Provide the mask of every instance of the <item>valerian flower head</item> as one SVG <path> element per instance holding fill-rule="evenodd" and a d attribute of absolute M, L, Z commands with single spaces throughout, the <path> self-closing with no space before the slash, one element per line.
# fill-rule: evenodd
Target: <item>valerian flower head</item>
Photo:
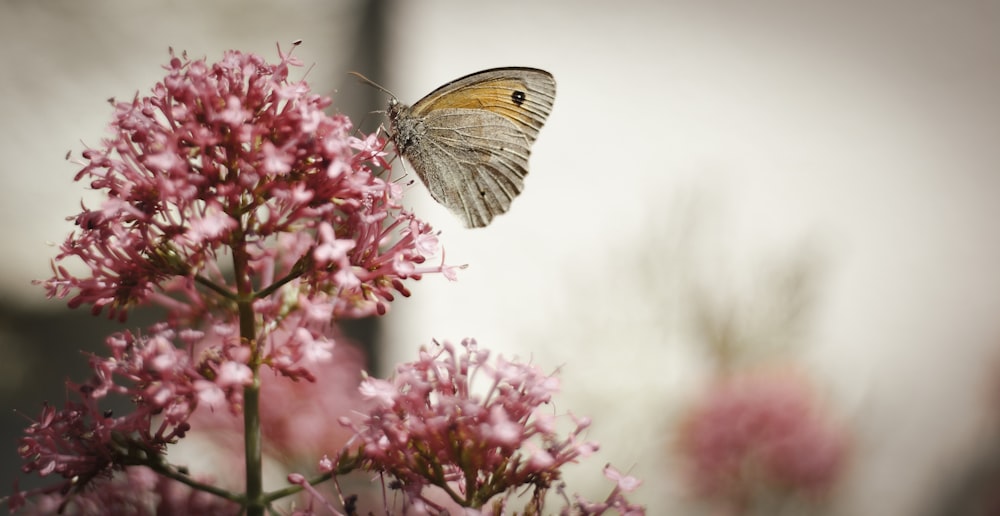
<path fill-rule="evenodd" d="M 155 457 L 191 430 L 187 419 L 209 391 L 218 390 L 220 399 L 241 397 L 242 389 L 230 384 L 220 386 L 210 379 L 217 367 L 208 361 L 197 363 L 173 344 L 174 332 L 170 329 L 139 338 L 127 332 L 110 336 L 106 342 L 111 351 L 108 358 L 92 355 L 90 362 L 93 375 L 86 383 L 67 385 L 79 400 L 67 402 L 60 411 L 46 404 L 39 418 L 28 427 L 17 449 L 24 462 L 21 469 L 26 473 L 35 472 L 42 476 L 59 475 L 65 482 L 48 490 L 83 489 L 94 478 L 110 478 L 113 473 L 139 461 Z M 123 399 L 132 405 L 131 410 L 117 416 L 110 407 L 120 403 Z"/>
<path fill-rule="evenodd" d="M 780 369 L 737 373 L 719 378 L 689 410 L 682 424 L 678 442 L 680 452 L 686 463 L 688 478 L 698 494 L 715 500 L 744 502 L 755 495 L 772 496 L 776 493 L 812 496 L 821 495 L 832 487 L 842 471 L 847 458 L 848 442 L 846 433 L 832 421 L 812 394 L 809 384 L 801 375 Z"/>
<path fill-rule="evenodd" d="M 65 240 L 53 265 L 54 276 L 43 283 L 50 296 L 71 296 L 70 306 L 90 305 L 95 314 L 107 309 L 109 316 L 123 318 L 131 306 L 156 300 L 180 311 L 173 317 L 194 317 L 210 302 L 201 298 L 205 289 L 233 297 L 251 292 L 258 299 L 273 298 L 267 308 L 279 315 L 290 290 L 308 299 L 320 297 L 331 306 L 330 317 L 360 317 L 383 312 L 396 293 L 410 294 L 401 281 L 434 271 L 453 276 L 452 269 L 424 264 L 439 251 L 433 229 L 400 208 L 402 189 L 384 177 L 384 140 L 376 135 L 357 138 L 347 117 L 323 113 L 332 100 L 312 93 L 305 82 L 289 80 L 289 68 L 301 64 L 289 54 L 281 54 L 280 63 L 271 64 L 255 54 L 230 51 L 216 64 L 172 54 L 165 78 L 154 86 L 150 95 L 116 103 L 109 139 L 83 153 L 83 167 L 75 176 L 106 195 L 103 203 L 74 217 L 78 228 Z M 230 285 L 218 260 L 225 257 L 243 268 L 237 274 L 248 273 L 250 284 Z M 63 262 L 73 257 L 89 271 L 77 276 Z M 186 299 L 184 306 L 172 305 L 163 294 Z"/>
<path fill-rule="evenodd" d="M 532 365 L 498 359 L 491 361 L 487 352 L 479 349 L 474 341 L 465 340 L 461 351 L 446 343 L 436 351 L 423 350 L 418 361 L 398 366 L 392 380 L 368 379 L 360 386 L 361 393 L 371 401 L 371 408 L 359 423 L 355 424 L 357 452 L 344 452 L 339 459 L 341 464 L 360 464 L 364 469 L 388 475 L 402 491 L 407 506 L 436 505 L 427 495 L 426 487 L 434 486 L 444 490 L 456 504 L 469 508 L 481 508 L 489 504 L 504 504 L 504 499 L 531 489 L 535 494 L 534 503 L 540 503 L 546 490 L 561 478 L 561 467 L 597 451 L 596 443 L 580 440 L 580 435 L 589 425 L 589 419 L 575 419 L 575 429 L 563 437 L 555 431 L 547 406 L 559 383 Z M 476 376 L 482 377 L 485 390 L 476 390 L 473 385 Z"/>

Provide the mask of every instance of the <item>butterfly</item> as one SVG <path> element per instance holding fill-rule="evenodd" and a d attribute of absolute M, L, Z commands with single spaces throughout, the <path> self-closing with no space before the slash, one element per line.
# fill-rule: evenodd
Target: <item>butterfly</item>
<path fill-rule="evenodd" d="M 400 103 L 391 93 L 386 113 L 390 123 L 390 137 L 396 149 L 410 164 L 435 200 L 446 207 L 469 227 L 485 227 L 496 216 L 507 212 L 513 200 L 523 189 L 531 147 L 553 107 L 556 85 L 553 76 L 544 70 L 522 67 L 506 67 L 484 70 L 459 78 L 436 89 L 411 106 Z"/>

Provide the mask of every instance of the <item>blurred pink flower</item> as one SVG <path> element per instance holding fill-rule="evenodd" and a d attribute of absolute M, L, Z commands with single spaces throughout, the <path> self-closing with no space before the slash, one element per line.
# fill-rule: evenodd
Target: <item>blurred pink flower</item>
<path fill-rule="evenodd" d="M 352 435 L 352 431 L 339 423 L 340 418 L 349 416 L 364 408 L 365 404 L 358 388 L 365 365 L 364 355 L 357 347 L 350 345 L 339 345 L 332 349 L 331 359 L 318 363 L 310 369 L 316 378 L 312 381 L 294 380 L 282 375 L 265 373 L 261 377 L 261 390 L 267 395 L 261 397 L 260 415 L 264 449 L 266 454 L 289 465 L 335 450 L 341 449 Z M 190 425 L 210 438 L 223 437 L 217 441 L 219 446 L 235 445 L 233 454 L 242 455 L 242 442 L 238 439 L 227 439 L 225 434 L 242 436 L 243 419 L 226 411 L 198 411 L 190 418 Z"/>
<path fill-rule="evenodd" d="M 729 375 L 718 378 L 688 411 L 680 429 L 679 450 L 686 462 L 688 477 L 696 491 L 702 496 L 721 499 L 741 504 L 760 490 L 819 495 L 831 488 L 843 469 L 848 454 L 848 439 L 846 433 L 832 422 L 815 397 L 807 381 L 790 371 L 767 370 Z"/>

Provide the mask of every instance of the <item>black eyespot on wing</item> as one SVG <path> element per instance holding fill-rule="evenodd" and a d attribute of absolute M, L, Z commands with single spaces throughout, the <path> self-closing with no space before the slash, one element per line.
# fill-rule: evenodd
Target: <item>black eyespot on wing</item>
<path fill-rule="evenodd" d="M 525 92 L 518 90 L 514 90 L 511 95 L 511 98 L 515 105 L 520 106 L 523 104 L 526 98 Z"/>

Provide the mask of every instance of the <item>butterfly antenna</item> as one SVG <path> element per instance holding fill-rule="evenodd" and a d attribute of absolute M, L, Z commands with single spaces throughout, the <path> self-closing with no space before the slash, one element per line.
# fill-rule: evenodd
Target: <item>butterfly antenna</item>
<path fill-rule="evenodd" d="M 392 92 L 358 72 L 350 71 L 349 74 L 354 76 L 363 82 L 385 93 L 394 98 L 396 98 Z"/>

